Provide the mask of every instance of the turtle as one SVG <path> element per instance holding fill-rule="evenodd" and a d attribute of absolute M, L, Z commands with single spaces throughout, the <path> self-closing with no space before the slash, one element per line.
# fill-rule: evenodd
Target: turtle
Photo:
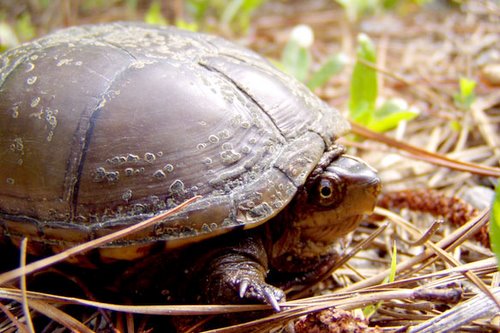
<path fill-rule="evenodd" d="M 273 271 L 282 276 L 311 276 L 331 266 L 340 251 L 340 240 L 357 227 L 364 214 L 372 212 L 382 185 L 376 171 L 361 159 L 349 155 L 337 139 L 349 131 L 350 124 L 336 109 L 328 105 L 295 79 L 277 69 L 267 60 L 253 51 L 219 37 L 168 27 L 127 21 L 65 28 L 5 52 L 0 59 L 0 236 L 16 245 L 27 236 L 29 253 L 40 255 L 54 253 L 127 227 L 166 211 L 195 196 L 202 197 L 181 211 L 162 220 L 151 227 L 105 245 L 97 250 L 96 265 L 111 261 L 135 261 L 159 252 L 168 255 L 180 249 L 191 253 L 189 265 L 200 268 L 199 283 L 204 286 L 208 303 L 266 303 L 278 310 L 286 297 L 282 289 L 266 280 Z M 210 251 L 198 254 L 198 244 L 210 244 Z"/>

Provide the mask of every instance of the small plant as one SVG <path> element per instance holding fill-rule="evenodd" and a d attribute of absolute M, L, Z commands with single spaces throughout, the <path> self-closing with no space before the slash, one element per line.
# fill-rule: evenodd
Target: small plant
<path fill-rule="evenodd" d="M 391 264 L 390 269 L 389 276 L 386 277 L 382 283 L 383 284 L 387 283 L 391 283 L 395 281 L 395 279 L 397 271 L 397 249 L 396 242 L 394 242 L 393 245 L 393 249 L 391 257 Z M 382 302 L 377 302 L 379 303 L 369 305 L 364 308 L 363 309 L 363 315 L 367 318 L 368 318 L 374 314 L 380 306 L 381 306 Z"/>
<path fill-rule="evenodd" d="M 36 33 L 35 27 L 32 22 L 30 13 L 26 12 L 21 14 L 17 17 L 13 23 L 8 23 L 5 17 L 6 15 L 0 10 L 0 53 L 10 48 L 17 46 L 21 42 L 29 41 L 35 37 Z"/>
<path fill-rule="evenodd" d="M 222 13 L 221 18 L 221 22 L 226 25 L 233 24 L 233 28 L 237 30 L 245 32 L 249 29 L 252 16 L 256 9 L 258 9 L 264 2 L 264 0 L 232 0 L 227 5 Z"/>
<path fill-rule="evenodd" d="M 31 19 L 31 15 L 28 13 L 22 13 L 16 20 L 15 30 L 16 30 L 18 38 L 22 41 L 26 41 L 30 40 L 34 38 L 36 34 L 35 28 L 33 24 Z"/>
<path fill-rule="evenodd" d="M 212 13 L 214 14 L 218 22 L 224 25 L 229 26 L 235 31 L 244 33 L 249 29 L 251 20 L 255 11 L 266 2 L 263 0 L 233 0 L 229 1 L 215 0 L 186 0 L 187 9 L 194 18 L 198 25 L 203 26 L 208 15 Z"/>
<path fill-rule="evenodd" d="M 168 23 L 167 20 L 163 15 L 161 11 L 161 5 L 159 1 L 153 1 L 150 5 L 146 13 L 145 14 L 144 20 L 145 22 L 150 24 L 165 25 Z"/>
<path fill-rule="evenodd" d="M 491 247 L 496 256 L 497 260 L 497 264 L 500 271 L 500 181 L 496 186 L 496 191 L 491 211 L 490 226 L 490 239 Z"/>
<path fill-rule="evenodd" d="M 160 25 L 167 25 L 168 21 L 163 15 L 161 11 L 161 4 L 157 1 L 153 1 L 147 11 L 145 15 L 144 20 L 146 23 Z M 185 21 L 179 18 L 175 23 L 176 26 L 181 29 L 193 31 L 197 31 L 199 26 L 195 23 L 190 23 Z"/>
<path fill-rule="evenodd" d="M 386 10 L 401 9 L 410 6 L 420 6 L 432 1 L 433 0 L 334 0 L 343 7 L 349 20 L 352 22 L 358 21 L 361 17 L 379 12 Z"/>
<path fill-rule="evenodd" d="M 377 10 L 381 5 L 379 0 L 336 0 L 336 2 L 340 4 L 344 9 L 349 20 L 352 21 L 357 21 L 361 17 L 365 15 L 370 14 Z"/>
<path fill-rule="evenodd" d="M 474 92 L 477 82 L 472 79 L 462 77 L 459 81 L 459 92 L 454 95 L 454 101 L 457 106 L 465 110 L 471 109 L 470 108 L 475 99 L 475 92 Z"/>
<path fill-rule="evenodd" d="M 203 21 L 206 16 L 206 14 L 210 4 L 210 0 L 188 0 L 184 3 L 186 3 L 187 11 L 191 14 L 195 21 L 199 23 L 199 22 Z"/>
<path fill-rule="evenodd" d="M 322 86 L 333 76 L 339 73 L 345 66 L 348 61 L 346 56 L 342 54 L 336 54 L 332 56 L 315 72 L 311 74 L 311 58 L 310 49 L 314 41 L 314 34 L 311 28 L 306 25 L 297 25 L 292 31 L 289 39 L 283 51 L 279 67 L 289 74 L 303 82 L 312 90 Z"/>
<path fill-rule="evenodd" d="M 326 62 L 315 72 L 311 75 L 310 79 L 306 83 L 308 87 L 312 90 L 322 86 L 327 83 L 330 78 L 339 73 L 343 70 L 345 66 L 348 62 L 348 59 L 346 55 L 342 53 L 338 53 L 328 58 Z"/>
<path fill-rule="evenodd" d="M 281 63 L 283 66 L 285 71 L 299 80 L 303 82 L 306 80 L 311 62 L 310 48 L 314 40 L 314 35 L 312 29 L 306 25 L 297 25 L 291 32 L 290 37 L 283 51 L 281 59 Z"/>
<path fill-rule="evenodd" d="M 393 98 L 382 101 L 379 106 L 377 105 L 378 99 L 378 85 L 377 70 L 367 64 L 376 64 L 376 52 L 374 44 L 368 36 L 364 34 L 359 34 L 358 40 L 357 60 L 354 67 L 351 82 L 350 95 L 348 107 L 352 120 L 375 131 L 382 132 L 389 130 L 397 126 L 400 121 L 414 119 L 418 114 L 417 110 L 408 106 L 405 100 L 398 98 Z"/>
<path fill-rule="evenodd" d="M 16 46 L 20 43 L 13 28 L 8 24 L 6 22 L 0 21 L 0 52 L 3 52 L 8 49 Z"/>

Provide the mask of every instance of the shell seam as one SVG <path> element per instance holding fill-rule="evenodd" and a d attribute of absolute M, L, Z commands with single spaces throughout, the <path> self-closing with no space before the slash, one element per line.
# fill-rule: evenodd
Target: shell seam
<path fill-rule="evenodd" d="M 207 64 L 198 61 L 198 65 L 210 71 L 216 72 L 217 73 L 234 85 L 240 92 L 254 103 L 262 112 L 262 113 L 266 115 L 269 120 L 275 127 L 278 131 L 279 132 L 282 139 L 287 142 L 288 141 L 286 137 L 283 133 L 280 127 L 278 126 L 277 125 L 275 121 L 255 99 L 247 92 L 238 83 L 232 79 L 227 75 L 221 71 Z"/>
<path fill-rule="evenodd" d="M 70 184 L 65 184 L 65 192 L 64 197 L 67 198 L 70 205 L 71 220 L 76 214 L 76 209 L 78 200 L 79 188 L 87 152 L 92 138 L 93 132 L 97 118 L 103 108 L 101 104 L 103 100 L 117 79 L 130 68 L 128 63 L 122 70 L 118 71 L 114 77 L 110 80 L 106 89 L 100 94 L 98 102 L 87 117 L 84 117 L 84 114 L 81 115 L 78 127 L 73 136 L 73 144 L 82 145 L 78 155 L 74 157 L 70 157 L 67 164 L 68 166 L 66 170 L 65 182 L 69 180 Z M 81 123 L 83 119 L 89 119 L 85 125 Z M 85 130 L 79 128 L 87 125 Z M 77 167 L 72 169 L 71 166 Z M 75 178 L 71 178 L 74 174 Z"/>

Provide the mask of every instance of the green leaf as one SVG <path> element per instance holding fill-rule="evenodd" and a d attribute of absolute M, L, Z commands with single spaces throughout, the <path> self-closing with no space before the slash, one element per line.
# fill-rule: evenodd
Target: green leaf
<path fill-rule="evenodd" d="M 383 121 L 379 121 L 370 123 L 367 127 L 374 131 L 379 132 L 385 132 L 390 130 L 396 127 L 401 121 L 414 119 L 418 114 L 412 111 L 405 111 L 393 114 L 383 119 Z"/>
<path fill-rule="evenodd" d="M 364 15 L 372 13 L 377 9 L 381 7 L 380 0 L 336 0 L 336 2 L 343 6 L 347 16 L 350 21 L 356 21 Z"/>
<path fill-rule="evenodd" d="M 252 12 L 264 4 L 265 0 L 245 0 L 243 6 L 243 10 L 248 11 L 252 11 Z"/>
<path fill-rule="evenodd" d="M 475 80 L 463 77 L 459 81 L 459 89 L 460 87 L 459 93 L 455 94 L 454 98 L 456 105 L 464 109 L 469 109 L 475 99 L 475 95 L 474 91 L 477 84 Z"/>
<path fill-rule="evenodd" d="M 391 267 L 389 277 L 389 281 L 390 283 L 395 281 L 395 279 L 397 268 L 397 249 L 396 242 L 394 242 L 393 245 L 393 250 L 391 258 Z"/>
<path fill-rule="evenodd" d="M 225 24 L 233 23 L 240 29 L 244 31 L 248 30 L 253 12 L 260 6 L 263 4 L 264 0 L 232 0 L 226 5 L 224 10 L 221 16 L 221 22 Z"/>
<path fill-rule="evenodd" d="M 384 9 L 393 9 L 398 5 L 399 1 L 400 0 L 382 0 L 382 5 Z"/>
<path fill-rule="evenodd" d="M 459 132 L 462 128 L 462 124 L 458 121 L 456 120 L 452 120 L 450 123 L 450 125 L 453 131 Z"/>
<path fill-rule="evenodd" d="M 473 94 L 475 89 L 476 83 L 475 81 L 467 78 L 460 78 L 459 84 L 460 86 L 460 91 L 463 96 L 469 96 Z"/>
<path fill-rule="evenodd" d="M 190 23 L 183 20 L 177 20 L 175 26 L 181 29 L 195 32 L 199 30 L 198 24 L 196 22 Z"/>
<path fill-rule="evenodd" d="M 193 16 L 196 21 L 196 22 L 201 23 L 205 16 L 210 3 L 210 0 L 186 0 L 186 3 L 187 9 Z"/>
<path fill-rule="evenodd" d="M 6 22 L 0 21 L 0 52 L 4 52 L 6 50 L 16 46 L 20 43 L 13 28 L 8 24 Z"/>
<path fill-rule="evenodd" d="M 369 318 L 375 313 L 381 302 L 380 302 L 376 304 L 371 304 L 364 307 L 362 311 L 363 313 L 364 318 Z"/>
<path fill-rule="evenodd" d="M 491 212 L 490 223 L 490 239 L 491 247 L 496 256 L 500 271 L 500 182 L 498 182 L 496 186 L 495 196 Z"/>
<path fill-rule="evenodd" d="M 350 96 L 348 105 L 351 119 L 356 122 L 376 131 L 381 132 L 391 129 L 397 126 L 400 121 L 414 119 L 418 114 L 417 110 L 408 107 L 406 101 L 396 98 L 385 101 L 379 109 L 376 106 L 378 95 L 378 90 L 377 71 L 372 67 L 365 64 L 368 63 L 375 64 L 377 60 L 375 46 L 366 34 L 359 34 L 358 39 L 357 60 L 354 67 L 351 82 Z"/>
<path fill-rule="evenodd" d="M 290 40 L 285 47 L 282 57 L 282 63 L 286 72 L 301 81 L 304 82 L 308 74 L 309 69 L 311 60 L 310 61 L 310 56 L 309 49 L 302 47 L 294 40 Z"/>
<path fill-rule="evenodd" d="M 229 2 L 229 3 L 225 8 L 224 12 L 222 13 L 221 22 L 225 24 L 229 24 L 240 10 L 243 5 L 244 0 L 234 0 Z"/>
<path fill-rule="evenodd" d="M 373 43 L 368 36 L 364 34 L 359 34 L 358 39 L 357 60 L 354 67 L 351 81 L 349 105 L 350 116 L 355 121 L 361 124 L 365 125 L 371 122 L 375 108 L 378 92 L 377 73 L 374 69 L 363 64 L 360 60 L 375 64 L 376 62 L 376 51 Z"/>
<path fill-rule="evenodd" d="M 307 86 L 312 90 L 322 86 L 332 77 L 337 74 L 340 73 L 345 66 L 348 61 L 345 54 L 338 54 L 329 58 L 311 77 L 307 83 Z"/>
<path fill-rule="evenodd" d="M 415 118 L 418 114 L 417 109 L 409 108 L 407 103 L 403 100 L 398 98 L 393 98 L 385 101 L 380 108 L 376 109 L 374 115 L 371 120 L 366 126 L 371 129 L 378 132 L 384 132 L 394 128 L 403 120 L 410 120 Z"/>
<path fill-rule="evenodd" d="M 271 62 L 271 64 L 279 70 L 283 72 L 287 72 L 282 62 L 282 60 L 278 60 L 273 58 L 267 58 L 267 60 Z"/>
<path fill-rule="evenodd" d="M 386 277 L 382 283 L 385 284 L 389 282 L 394 282 L 395 280 L 396 273 L 397 269 L 397 249 L 396 242 L 394 242 L 393 245 L 393 249 L 391 257 L 391 264 L 390 269 L 389 276 Z M 368 318 L 376 312 L 378 308 L 382 305 L 383 301 L 380 301 L 374 304 L 371 304 L 363 308 L 363 313 L 366 318 Z"/>
<path fill-rule="evenodd" d="M 151 24 L 164 25 L 168 24 L 166 18 L 162 15 L 161 10 L 161 6 L 159 1 L 156 1 L 152 2 L 146 13 L 144 18 L 145 22 Z"/>
<path fill-rule="evenodd" d="M 423 5 L 429 3 L 430 3 L 435 0 L 414 0 L 412 1 L 418 5 Z"/>
<path fill-rule="evenodd" d="M 22 41 L 25 41 L 30 40 L 35 37 L 35 28 L 32 23 L 31 17 L 29 13 L 23 13 L 16 21 L 16 25 L 15 29 L 17 33 L 18 38 Z"/>

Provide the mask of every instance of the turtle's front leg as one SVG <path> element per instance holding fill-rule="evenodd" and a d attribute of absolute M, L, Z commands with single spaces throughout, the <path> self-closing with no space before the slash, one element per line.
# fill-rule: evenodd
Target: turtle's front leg
<path fill-rule="evenodd" d="M 202 282 L 202 290 L 206 293 L 207 301 L 211 303 L 225 304 L 229 304 L 251 302 L 266 303 L 271 305 L 276 311 L 280 311 L 279 302 L 285 300 L 285 295 L 282 290 L 269 284 L 265 281 L 268 269 L 268 264 L 267 255 L 260 237 L 250 236 L 242 239 L 232 246 L 226 247 L 215 256 L 208 264 L 206 270 L 206 274 Z"/>

